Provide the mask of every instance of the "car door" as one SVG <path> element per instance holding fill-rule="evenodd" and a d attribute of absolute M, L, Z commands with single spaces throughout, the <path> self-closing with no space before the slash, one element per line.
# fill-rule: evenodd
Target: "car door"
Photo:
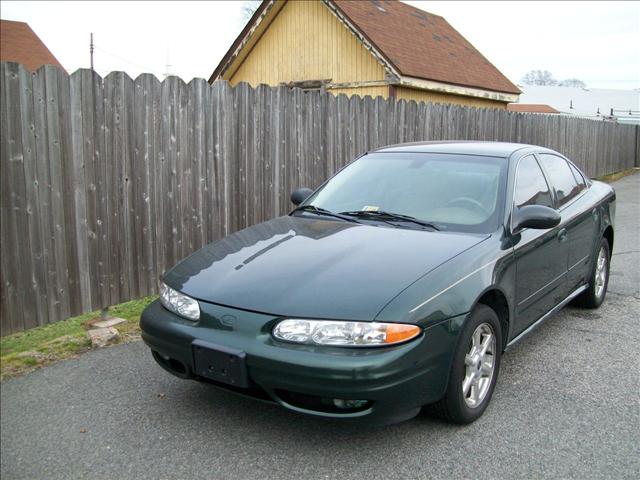
<path fill-rule="evenodd" d="M 516 264 L 515 308 L 516 314 L 514 324 L 515 334 L 520 333 L 560 302 L 565 297 L 566 285 L 567 258 L 568 252 L 565 233 L 561 227 L 543 230 L 526 228 L 515 232 L 511 225 L 512 234 L 514 241 L 514 252 Z M 555 208 L 553 193 L 535 156 L 531 154 L 521 158 L 516 167 L 513 198 L 513 210 L 528 205 L 541 205 Z"/>
<path fill-rule="evenodd" d="M 576 288 L 587 282 L 591 264 L 590 260 L 595 247 L 595 241 L 599 227 L 598 210 L 590 205 L 590 201 L 587 195 L 587 185 L 580 171 L 564 158 L 554 154 L 540 153 L 539 158 L 540 162 L 555 193 L 558 208 L 562 217 L 561 226 L 566 232 L 568 249 L 567 268 L 567 295 Z"/>

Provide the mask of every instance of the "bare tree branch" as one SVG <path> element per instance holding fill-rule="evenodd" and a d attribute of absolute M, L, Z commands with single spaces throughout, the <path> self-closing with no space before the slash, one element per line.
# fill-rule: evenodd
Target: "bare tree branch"
<path fill-rule="evenodd" d="M 520 81 L 525 85 L 541 85 L 551 86 L 559 84 L 558 82 L 548 70 L 531 70 L 524 75 Z"/>
<path fill-rule="evenodd" d="M 249 21 L 253 15 L 260 5 L 261 1 L 251 0 L 247 0 L 243 2 L 241 10 L 241 18 L 245 23 Z"/>
<path fill-rule="evenodd" d="M 585 82 L 579 79 L 575 78 L 571 78 L 561 81 L 559 84 L 559 86 L 569 87 L 586 88 L 587 86 Z"/>

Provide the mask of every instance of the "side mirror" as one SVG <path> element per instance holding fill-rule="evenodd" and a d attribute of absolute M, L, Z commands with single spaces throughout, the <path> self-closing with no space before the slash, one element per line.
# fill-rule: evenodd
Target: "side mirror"
<path fill-rule="evenodd" d="M 548 229 L 557 226 L 561 220 L 560 214 L 552 208 L 540 205 L 528 205 L 516 209 L 514 213 L 514 228 L 516 231 L 524 228 L 541 229 Z"/>
<path fill-rule="evenodd" d="M 292 203 L 297 206 L 309 197 L 314 191 L 306 187 L 302 187 L 293 191 L 290 198 Z"/>

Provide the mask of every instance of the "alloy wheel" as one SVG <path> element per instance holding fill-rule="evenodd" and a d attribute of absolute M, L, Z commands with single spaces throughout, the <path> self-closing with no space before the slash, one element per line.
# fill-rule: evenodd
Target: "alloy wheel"
<path fill-rule="evenodd" d="M 466 367 L 465 376 L 462 382 L 462 392 L 466 405 L 471 408 L 475 408 L 479 406 L 486 397 L 491 385 L 495 367 L 496 343 L 496 336 L 491 326 L 487 323 L 482 323 L 475 329 L 471 339 L 469 350 L 465 356 L 465 365 Z"/>
<path fill-rule="evenodd" d="M 604 246 L 602 246 L 599 252 L 596 265 L 595 278 L 595 293 L 597 298 L 600 299 L 604 292 L 608 273 L 608 269 L 607 254 Z"/>

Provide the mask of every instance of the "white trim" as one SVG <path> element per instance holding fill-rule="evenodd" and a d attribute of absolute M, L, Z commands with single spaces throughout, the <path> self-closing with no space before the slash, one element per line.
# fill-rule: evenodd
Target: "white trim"
<path fill-rule="evenodd" d="M 447 287 L 438 293 L 434 295 L 425 301 L 413 308 L 409 313 L 413 313 L 417 310 L 431 301 L 459 284 L 471 276 L 479 272 L 485 268 L 494 264 L 498 262 L 502 257 L 500 257 L 484 265 L 473 271 Z"/>
<path fill-rule="evenodd" d="M 581 259 L 568 269 L 568 273 L 569 272 L 578 266 L 582 263 L 586 261 L 590 256 L 589 254 Z"/>
<path fill-rule="evenodd" d="M 426 90 L 437 91 L 443 93 L 453 94 L 486 99 L 490 100 L 513 103 L 518 101 L 519 94 L 513 94 L 482 89 L 481 88 L 461 86 L 430 80 L 407 76 L 400 76 L 399 82 L 398 86 Z"/>
<path fill-rule="evenodd" d="M 237 61 L 239 56 L 253 36 L 256 31 L 269 14 L 276 3 L 276 0 L 270 0 L 262 13 L 256 20 L 252 27 L 247 32 L 242 39 L 238 46 L 229 57 L 226 63 L 221 70 L 218 76 L 215 80 L 222 79 L 232 65 Z M 231 75 L 235 74 L 235 72 Z"/>
<path fill-rule="evenodd" d="M 400 78 L 400 72 L 388 61 L 386 59 L 382 53 L 370 43 L 357 27 L 346 18 L 338 9 L 332 0 L 321 0 L 322 2 L 339 21 L 355 36 L 357 40 L 361 42 L 363 45 L 385 69 L 387 73 L 394 77 L 394 81 Z"/>

